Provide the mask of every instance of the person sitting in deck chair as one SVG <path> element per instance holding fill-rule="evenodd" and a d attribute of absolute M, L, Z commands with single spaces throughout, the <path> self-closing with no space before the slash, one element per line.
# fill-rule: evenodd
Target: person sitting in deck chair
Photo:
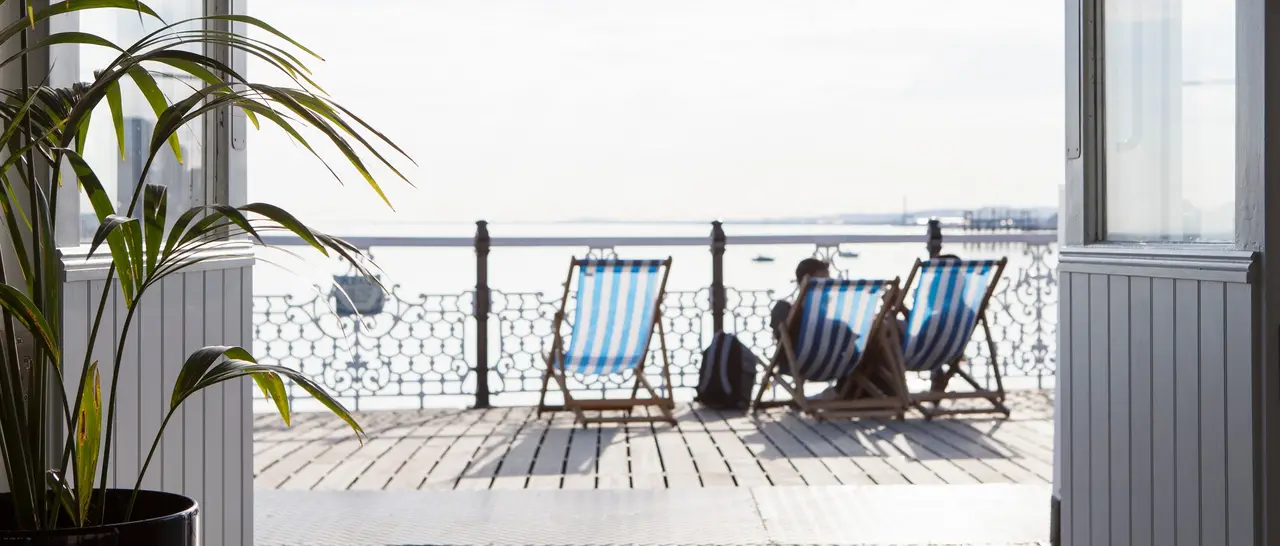
<path fill-rule="evenodd" d="M 830 267 L 828 263 L 814 258 L 807 258 L 799 262 L 795 271 L 797 285 L 801 284 L 806 277 L 815 278 L 830 278 Z M 780 342 L 784 326 L 793 306 L 793 302 L 781 300 L 776 303 L 771 312 L 770 325 L 775 342 Z M 866 359 L 886 359 L 888 348 L 881 342 L 872 340 L 866 347 Z M 822 399 L 831 399 L 837 396 L 844 388 L 849 377 L 837 380 L 836 384 L 827 388 L 818 396 Z M 790 364 L 784 355 L 779 354 L 781 373 L 790 376 Z M 798 330 L 786 333 L 794 340 L 800 336 Z M 897 320 L 899 332 L 905 331 L 905 322 Z M 886 385 L 876 385 L 884 392 L 891 392 L 891 387 Z M 798 320 L 792 328 L 799 328 Z M 856 390 L 852 397 L 858 398 Z"/>

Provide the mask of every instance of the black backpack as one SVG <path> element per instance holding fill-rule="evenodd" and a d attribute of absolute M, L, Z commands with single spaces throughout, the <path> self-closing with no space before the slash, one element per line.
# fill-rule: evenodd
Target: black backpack
<path fill-rule="evenodd" d="M 711 343 L 703 352 L 699 383 L 696 389 L 696 401 L 705 406 L 718 409 L 745 409 L 749 407 L 756 382 L 757 357 L 748 347 L 731 334 L 722 332 L 715 334 Z"/>

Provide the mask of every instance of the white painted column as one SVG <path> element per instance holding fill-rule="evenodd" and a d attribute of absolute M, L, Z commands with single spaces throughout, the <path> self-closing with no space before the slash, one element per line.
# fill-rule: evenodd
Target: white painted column
<path fill-rule="evenodd" d="M 185 358 L 196 349 L 210 345 L 251 346 L 252 248 L 246 244 L 215 259 L 170 277 L 144 295 L 126 341 L 118 388 L 117 429 L 111 448 L 113 468 L 108 480 L 112 487 L 131 488 L 168 407 L 174 382 Z M 169 425 L 143 482 L 143 488 L 184 494 L 199 501 L 205 546 L 252 545 L 252 422 L 250 381 L 244 378 L 209 388 L 187 400 Z M 76 382 L 87 346 L 94 313 L 105 282 L 105 260 L 70 257 L 66 261 L 68 268 L 64 298 L 64 353 L 69 363 L 69 384 Z M 104 398 L 110 396 L 110 364 L 126 312 L 118 290 L 113 288 L 92 357 L 102 364 Z"/>

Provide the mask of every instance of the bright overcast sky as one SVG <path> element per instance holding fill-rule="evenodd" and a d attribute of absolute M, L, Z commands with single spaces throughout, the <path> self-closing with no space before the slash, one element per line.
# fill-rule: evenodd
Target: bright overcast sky
<path fill-rule="evenodd" d="M 417 189 L 384 178 L 399 212 L 393 217 L 356 178 L 342 188 L 307 154 L 273 131 L 250 132 L 250 198 L 276 202 L 303 216 L 397 222 L 542 221 L 581 218 L 698 220 L 898 211 L 905 196 L 911 207 L 1054 206 L 1064 171 L 1062 3 L 1047 0 L 290 0 L 252 1 L 251 13 L 274 24 L 327 58 L 314 64 L 315 77 L 335 98 L 369 120 L 409 151 L 420 166 L 408 171 Z"/>

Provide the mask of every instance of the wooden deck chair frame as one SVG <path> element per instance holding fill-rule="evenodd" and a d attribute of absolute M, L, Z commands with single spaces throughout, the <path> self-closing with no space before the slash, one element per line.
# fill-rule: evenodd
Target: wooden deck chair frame
<path fill-rule="evenodd" d="M 964 353 L 951 360 L 940 364 L 947 385 L 957 375 L 974 389 L 968 392 L 949 391 L 908 393 L 908 404 L 922 413 L 927 421 L 938 416 L 952 415 L 1000 413 L 1007 417 L 1012 413 L 1005 403 L 1007 399 L 997 355 L 997 349 L 987 317 L 988 306 L 1007 264 L 1007 258 L 1002 258 L 996 262 L 996 270 L 984 294 L 977 311 L 977 322 L 974 329 L 970 334 L 970 342 L 980 326 L 985 336 L 996 387 L 993 391 L 979 383 L 972 375 L 961 368 L 961 363 L 965 361 Z M 905 302 L 925 261 L 917 259 L 897 301 L 895 315 L 899 313 L 909 317 Z M 940 403 L 947 400 L 955 401 L 967 399 L 985 400 L 991 403 L 991 408 L 941 408 Z M 901 339 L 896 331 L 891 334 L 896 338 L 892 344 L 896 368 L 903 370 L 905 384 L 906 360 Z M 933 407 L 926 407 L 926 403 L 933 403 Z M 921 302 L 912 302 L 918 306 Z"/>
<path fill-rule="evenodd" d="M 661 262 L 663 271 L 655 303 L 654 326 L 650 331 L 649 339 L 645 341 L 645 351 L 633 369 L 634 380 L 630 398 L 622 399 L 577 399 L 570 393 L 564 355 L 564 337 L 561 328 L 565 321 L 568 301 L 575 271 L 581 266 L 616 261 L 612 260 L 580 259 L 575 257 L 571 261 L 560 305 L 553 322 L 553 340 L 551 350 L 544 357 L 546 368 L 542 383 L 537 413 L 539 417 L 545 412 L 572 411 L 575 416 L 575 421 L 585 428 L 592 423 L 641 423 L 664 422 L 675 425 L 674 408 L 668 351 L 665 342 L 665 331 L 662 321 L 661 307 L 672 261 L 671 256 Z M 655 333 L 658 337 L 662 362 L 662 375 L 665 386 L 665 395 L 660 395 L 648 380 L 644 371 L 649 352 L 648 348 Z M 553 380 L 558 386 L 565 402 L 559 406 L 545 403 L 550 384 Z M 628 414 L 623 417 L 602 416 L 588 417 L 586 411 L 601 411 L 623 410 Z M 632 416 L 636 407 L 654 406 L 658 408 L 660 415 Z M 647 392 L 648 398 L 638 397 L 641 387 Z"/>
<path fill-rule="evenodd" d="M 752 405 L 753 413 L 765 408 L 781 406 L 792 406 L 809 415 L 819 419 L 838 418 L 903 418 L 908 405 L 905 373 L 897 367 L 898 361 L 890 357 L 880 366 L 863 366 L 868 350 L 862 351 L 852 369 L 850 379 L 838 393 L 837 398 L 832 400 L 810 400 L 804 394 L 805 378 L 797 363 L 795 343 L 789 334 L 801 319 L 804 306 L 811 285 L 807 276 L 802 282 L 797 298 L 785 321 L 783 335 L 779 335 L 779 344 L 767 367 L 765 378 Z M 873 320 L 866 347 L 878 341 L 892 341 L 887 336 L 890 330 L 883 325 L 893 315 L 899 292 L 899 279 L 887 280 L 881 308 Z M 783 401 L 763 401 L 764 394 L 773 382 L 787 391 L 792 399 Z M 881 374 L 897 392 L 884 392 L 873 383 L 872 378 L 875 373 Z M 794 381 L 788 381 L 781 372 L 782 356 L 791 364 L 789 372 Z M 853 393 L 860 394 L 859 398 L 849 399 Z"/>

